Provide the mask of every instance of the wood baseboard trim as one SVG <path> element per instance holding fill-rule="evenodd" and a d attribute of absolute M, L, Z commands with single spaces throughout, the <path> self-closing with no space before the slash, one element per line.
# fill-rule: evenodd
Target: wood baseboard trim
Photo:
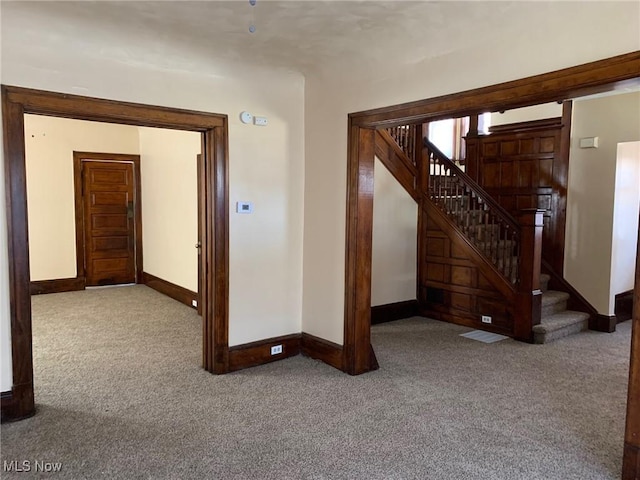
<path fill-rule="evenodd" d="M 634 292 L 632 290 L 615 295 L 615 303 L 614 312 L 618 323 L 628 320 L 632 318 Z"/>
<path fill-rule="evenodd" d="M 301 353 L 305 356 L 322 361 L 330 365 L 339 370 L 344 371 L 343 350 L 342 346 L 307 333 L 303 332 L 301 336 Z"/>
<path fill-rule="evenodd" d="M 397 320 L 407 318 L 418 315 L 419 309 L 419 305 L 417 300 L 407 300 L 393 303 L 375 306 L 371 307 L 371 324 L 373 325 Z"/>
<path fill-rule="evenodd" d="M 636 480 L 640 479 L 640 447 L 631 444 L 625 441 L 624 448 L 623 463 L 622 476 L 622 480 Z"/>
<path fill-rule="evenodd" d="M 34 281 L 30 282 L 30 294 L 34 295 L 56 293 L 84 290 L 86 285 L 85 277 L 75 277 L 73 278 L 56 279 L 50 280 Z"/>
<path fill-rule="evenodd" d="M 13 387 L 11 391 L 0 392 L 0 422 L 5 423 L 22 420 L 30 417 L 35 414 L 35 407 L 32 396 L 28 395 L 32 390 L 29 385 L 19 385 Z"/>
<path fill-rule="evenodd" d="M 155 290 L 194 309 L 192 301 L 198 301 L 198 297 L 197 293 L 162 279 L 146 272 L 143 272 L 142 277 L 142 283 Z"/>
<path fill-rule="evenodd" d="M 300 352 L 301 334 L 292 334 L 290 335 L 280 336 L 245 344 L 240 345 L 229 348 L 229 371 L 235 371 L 264 364 L 298 355 Z M 271 355 L 271 348 L 278 345 L 282 345 L 282 353 Z"/>
<path fill-rule="evenodd" d="M 592 330 L 602 332 L 611 333 L 616 331 L 616 325 L 617 323 L 615 315 L 602 315 L 592 315 L 589 320 L 589 329 Z"/>

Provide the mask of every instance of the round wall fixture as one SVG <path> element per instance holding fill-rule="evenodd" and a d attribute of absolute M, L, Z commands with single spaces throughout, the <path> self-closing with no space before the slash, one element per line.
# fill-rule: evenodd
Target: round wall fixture
<path fill-rule="evenodd" d="M 252 123 L 253 119 L 253 115 L 250 113 L 246 111 L 242 111 L 244 112 L 241 112 L 240 117 L 241 122 L 245 124 L 249 124 Z"/>

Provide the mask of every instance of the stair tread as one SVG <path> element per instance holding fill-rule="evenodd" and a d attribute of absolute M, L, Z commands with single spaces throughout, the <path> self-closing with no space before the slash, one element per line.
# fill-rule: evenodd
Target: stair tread
<path fill-rule="evenodd" d="M 585 322 L 589 319 L 590 315 L 587 313 L 568 310 L 558 313 L 542 318 L 540 324 L 533 326 L 532 330 L 537 333 L 546 333 L 556 331 L 566 327 Z"/>
<path fill-rule="evenodd" d="M 542 305 L 543 307 L 554 304 L 562 302 L 568 300 L 570 296 L 567 292 L 563 292 L 551 290 L 542 293 Z"/>

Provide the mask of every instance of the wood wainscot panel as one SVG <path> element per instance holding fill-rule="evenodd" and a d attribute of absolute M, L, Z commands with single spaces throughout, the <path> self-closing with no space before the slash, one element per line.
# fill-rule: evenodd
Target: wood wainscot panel
<path fill-rule="evenodd" d="M 198 294 L 183 287 L 176 285 L 146 272 L 143 272 L 143 283 L 149 287 L 182 303 L 190 307 L 197 308 Z M 192 304 L 196 301 L 196 305 Z"/>
<path fill-rule="evenodd" d="M 420 280 L 419 291 L 420 313 L 425 316 L 453 323 L 513 336 L 514 328 L 513 306 L 487 277 L 473 260 L 470 246 L 459 238 L 454 229 L 442 229 L 443 219 L 437 220 L 435 211 L 428 205 L 426 210 L 421 210 L 423 234 L 419 236 L 423 244 L 419 250 L 424 253 L 419 265 L 422 270 L 418 276 Z M 487 324 L 482 322 L 482 315 L 492 316 L 492 324 Z"/>
<path fill-rule="evenodd" d="M 36 281 L 32 281 L 30 285 L 30 291 L 31 295 L 47 294 L 52 293 L 57 293 L 84 290 L 85 288 L 85 277 L 75 277 L 73 278 L 60 279 Z"/>
<path fill-rule="evenodd" d="M 298 355 L 300 353 L 301 337 L 300 333 L 291 335 L 281 336 L 236 346 L 230 347 L 229 352 L 229 371 L 235 371 L 268 363 Z M 271 354 L 274 347 L 282 349 L 279 353 Z"/>

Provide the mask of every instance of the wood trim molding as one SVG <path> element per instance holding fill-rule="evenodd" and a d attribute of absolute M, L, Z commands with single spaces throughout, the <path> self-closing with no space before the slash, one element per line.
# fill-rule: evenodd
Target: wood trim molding
<path fill-rule="evenodd" d="M 84 290 L 86 285 L 84 276 L 79 277 L 60 279 L 33 281 L 30 284 L 30 291 L 31 295 L 34 295 Z"/>
<path fill-rule="evenodd" d="M 614 311 L 616 318 L 617 323 L 623 322 L 632 318 L 633 306 L 633 294 L 633 290 L 628 291 L 620 293 L 615 296 L 615 304 Z"/>
<path fill-rule="evenodd" d="M 598 315 L 593 315 L 589 318 L 588 325 L 590 330 L 602 332 L 609 333 L 615 332 L 617 323 L 615 315 L 610 315 L 596 314 Z"/>
<path fill-rule="evenodd" d="M 140 155 L 132 154 L 116 154 L 97 152 L 87 152 L 73 151 L 74 190 L 75 216 L 76 250 L 76 261 L 77 275 L 86 277 L 85 262 L 86 257 L 84 219 L 84 207 L 82 181 L 82 160 L 129 162 L 133 164 L 135 183 L 134 187 L 135 213 L 134 221 L 135 225 L 135 239 L 136 283 L 143 283 L 143 251 L 142 228 L 141 185 L 141 176 Z"/>
<path fill-rule="evenodd" d="M 499 111 L 557 101 L 640 85 L 640 51 L 634 51 L 626 54 L 521 79 L 437 97 L 350 114 L 352 125 L 365 128 L 386 127 L 472 115 L 490 111 Z"/>
<path fill-rule="evenodd" d="M 636 480 L 640 479 L 640 447 L 639 447 L 626 442 L 624 444 L 623 463 L 622 480 Z"/>
<path fill-rule="evenodd" d="M 155 290 L 173 299 L 190 307 L 194 308 L 192 302 L 198 300 L 198 296 L 197 293 L 162 279 L 146 272 L 143 272 L 142 277 L 142 283 Z"/>
<path fill-rule="evenodd" d="M 301 334 L 301 354 L 310 358 L 319 360 L 341 371 L 345 371 L 344 362 L 343 348 L 342 346 L 329 341 L 304 332 Z"/>
<path fill-rule="evenodd" d="M 300 352 L 301 334 L 292 334 L 290 335 L 280 336 L 254 342 L 231 347 L 229 350 L 229 371 L 235 371 L 264 364 L 298 355 Z M 282 353 L 271 355 L 271 348 L 278 345 L 282 345 Z"/>
<path fill-rule="evenodd" d="M 209 300 L 203 310 L 203 367 L 213 373 L 226 373 L 228 369 L 228 300 L 229 280 L 228 276 L 229 234 L 228 165 L 228 129 L 227 116 L 223 115 L 78 96 L 3 85 L 1 88 L 8 239 L 11 334 L 15 407 L 9 414 L 15 418 L 23 418 L 34 413 L 34 400 L 30 287 L 28 245 L 28 228 L 24 128 L 24 114 L 28 113 L 86 120 L 201 132 L 203 139 L 204 171 L 204 196 L 202 217 L 206 219 L 203 233 L 202 264 L 207 267 L 203 269 L 203 297 Z"/>
<path fill-rule="evenodd" d="M 35 414 L 35 405 L 30 403 L 32 397 L 31 392 L 32 386 L 30 384 L 14 385 L 10 391 L 0 393 L 0 423 L 16 421 L 31 417 Z M 31 408 L 24 408 L 30 404 Z"/>
<path fill-rule="evenodd" d="M 416 299 L 375 306 L 371 306 L 371 324 L 373 325 L 408 318 L 419 314 L 419 305 Z"/>
<path fill-rule="evenodd" d="M 562 126 L 562 117 L 557 117 L 553 118 L 550 118 L 538 120 L 527 121 L 508 124 L 496 125 L 489 127 L 489 134 L 495 134 L 507 132 L 510 133 L 524 132 L 534 130 L 543 130 L 560 127 Z"/>

